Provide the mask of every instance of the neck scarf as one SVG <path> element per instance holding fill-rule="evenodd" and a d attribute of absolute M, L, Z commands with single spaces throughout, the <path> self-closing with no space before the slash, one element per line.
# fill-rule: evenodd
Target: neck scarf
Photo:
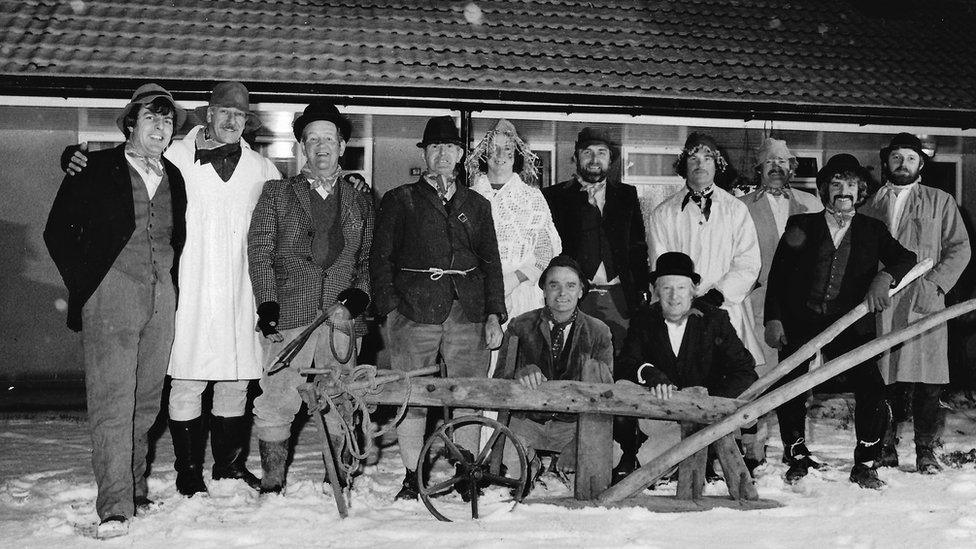
<path fill-rule="evenodd" d="M 433 186 L 442 202 L 445 206 L 449 200 L 449 196 L 454 189 L 456 184 L 453 178 L 449 179 L 440 174 L 431 172 L 426 172 L 423 177 L 429 184 Z"/>
<path fill-rule="evenodd" d="M 306 178 L 309 183 L 310 189 L 316 189 L 323 186 L 329 195 L 334 191 L 335 185 L 341 173 L 341 169 L 338 166 L 335 171 L 329 175 L 321 177 L 316 177 L 313 173 L 307 163 L 302 169 L 301 172 Z"/>
<path fill-rule="evenodd" d="M 158 177 L 162 177 L 163 173 L 162 163 L 159 157 L 154 157 L 138 153 L 134 149 L 127 145 L 125 148 L 125 154 L 131 160 L 146 171 L 153 174 Z"/>
<path fill-rule="evenodd" d="M 552 364 L 556 365 L 562 352 L 565 339 L 564 335 L 566 327 L 573 324 L 576 320 L 578 315 L 578 308 L 574 310 L 570 318 L 563 322 L 556 321 L 548 307 L 543 310 L 543 318 L 553 324 L 550 332 L 551 340 L 550 355 L 551 353 Z"/>
<path fill-rule="evenodd" d="M 843 212 L 837 211 L 828 207 L 824 209 L 833 217 L 840 227 L 845 227 L 851 220 L 855 214 L 855 210 L 851 210 L 850 212 Z"/>
<path fill-rule="evenodd" d="M 754 201 L 758 201 L 767 193 L 775 197 L 782 196 L 786 197 L 788 199 L 792 198 L 792 190 L 787 183 L 784 187 L 776 188 L 765 186 L 760 186 Z"/>
<path fill-rule="evenodd" d="M 681 204 L 681 210 L 683 211 L 690 201 L 694 202 L 699 206 L 706 221 L 709 219 L 712 202 L 712 196 L 714 189 L 714 185 L 709 185 L 708 187 L 700 191 L 695 191 L 689 188 L 687 193 Z"/>
<path fill-rule="evenodd" d="M 595 183 L 588 183 L 579 178 L 579 182 L 581 186 L 581 191 L 586 192 L 588 196 L 588 203 L 600 210 L 597 198 L 597 194 L 606 187 L 606 180 Z"/>

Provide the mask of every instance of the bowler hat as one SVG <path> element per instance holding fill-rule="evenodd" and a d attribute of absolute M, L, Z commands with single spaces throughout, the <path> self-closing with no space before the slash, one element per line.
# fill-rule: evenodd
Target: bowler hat
<path fill-rule="evenodd" d="M 882 166 L 886 165 L 890 154 L 894 150 L 902 148 L 907 148 L 916 151 L 923 160 L 923 162 L 929 160 L 928 155 L 923 150 L 921 140 L 916 136 L 906 132 L 902 132 L 893 137 L 888 146 L 881 149 L 879 154 Z"/>
<path fill-rule="evenodd" d="M 117 125 L 125 134 L 124 120 L 133 110 L 143 105 L 148 105 L 158 98 L 162 98 L 168 101 L 172 106 L 174 110 L 174 132 L 182 126 L 186 118 L 186 113 L 184 109 L 178 106 L 170 93 L 159 85 L 152 83 L 141 86 L 135 90 L 129 102 L 123 109 L 117 119 Z"/>
<path fill-rule="evenodd" d="M 822 190 L 835 176 L 847 172 L 851 172 L 859 176 L 866 184 L 870 179 L 870 175 L 867 171 L 853 155 L 842 153 L 833 156 L 828 160 L 826 164 L 818 173 L 816 179 L 817 187 Z"/>
<path fill-rule="evenodd" d="M 584 275 L 578 261 L 567 255 L 562 254 L 554 257 L 543 271 L 538 282 L 538 286 L 544 289 L 546 278 L 549 271 L 556 267 L 564 267 L 574 270 L 580 279 L 582 290 L 585 295 L 589 290 L 589 283 L 587 279 Z"/>
<path fill-rule="evenodd" d="M 461 138 L 453 117 L 449 116 L 442 116 L 438 117 L 434 117 L 428 120 L 425 128 L 422 141 L 417 143 L 417 147 L 424 148 L 432 144 L 439 144 L 448 143 L 456 145 L 463 150 L 466 148 L 464 142 Z"/>
<path fill-rule="evenodd" d="M 244 132 L 251 132 L 260 128 L 262 124 L 257 114 L 251 111 L 249 105 L 249 93 L 246 87 L 239 82 L 227 81 L 216 84 L 211 93 L 209 104 L 195 108 L 193 112 L 196 118 L 202 123 L 206 124 L 207 110 L 211 107 L 228 107 L 235 108 L 247 114 Z"/>
<path fill-rule="evenodd" d="M 590 127 L 584 127 L 578 134 L 577 139 L 573 150 L 578 151 L 594 144 L 604 144 L 610 149 L 611 155 L 611 160 L 615 159 L 619 154 L 619 148 L 617 144 L 606 130 Z"/>
<path fill-rule="evenodd" d="M 293 126 L 295 136 L 298 141 L 302 140 L 303 131 L 307 125 L 315 121 L 327 121 L 333 123 L 342 137 L 343 141 L 348 141 L 351 135 L 351 123 L 347 118 L 340 114 L 334 105 L 324 101 L 316 100 L 311 103 L 305 108 L 303 113 L 294 121 Z"/>
<path fill-rule="evenodd" d="M 702 278 L 695 271 L 694 261 L 686 254 L 679 252 L 667 252 L 658 257 L 656 264 L 656 269 L 650 273 L 650 284 L 654 284 L 657 279 L 662 276 L 671 275 L 684 276 L 690 278 L 695 285 L 699 284 Z"/>

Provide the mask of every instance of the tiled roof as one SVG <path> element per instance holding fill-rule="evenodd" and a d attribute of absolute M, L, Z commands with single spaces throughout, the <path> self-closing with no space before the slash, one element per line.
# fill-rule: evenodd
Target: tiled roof
<path fill-rule="evenodd" d="M 442 2 L 411 0 L 263 1 L 240 0 L 0 1 L 0 73 L 2 93 L 80 90 L 87 86 L 108 89 L 108 81 L 131 90 L 133 81 L 160 80 L 177 90 L 202 91 L 216 80 L 237 79 L 260 91 L 292 94 L 331 93 L 359 96 L 394 96 L 626 106 L 639 113 L 674 108 L 707 111 L 755 112 L 757 116 L 832 113 L 877 117 L 922 116 L 972 121 L 976 110 L 976 3 L 965 0 L 700 0 L 668 1 L 549 0 Z"/>

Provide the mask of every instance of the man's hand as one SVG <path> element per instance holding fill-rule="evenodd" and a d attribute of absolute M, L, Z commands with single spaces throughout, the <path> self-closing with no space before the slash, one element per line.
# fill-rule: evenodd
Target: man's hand
<path fill-rule="evenodd" d="M 486 348 L 493 350 L 499 348 L 501 345 L 503 335 L 498 318 L 497 314 L 489 314 L 485 323 L 485 334 Z"/>
<path fill-rule="evenodd" d="M 769 320 L 765 326 L 765 340 L 768 346 L 775 349 L 780 349 L 788 343 L 783 325 L 780 320 Z"/>
<path fill-rule="evenodd" d="M 893 279 L 891 275 L 884 271 L 880 271 L 873 279 L 864 300 L 868 308 L 868 311 L 872 313 L 882 311 L 888 308 L 891 303 L 889 292 Z"/>
<path fill-rule="evenodd" d="M 669 384 L 659 384 L 648 388 L 649 393 L 650 392 L 653 397 L 664 400 L 667 400 L 671 398 L 673 390 L 677 390 L 676 386 Z"/>
<path fill-rule="evenodd" d="M 516 380 L 522 385 L 534 389 L 538 387 L 543 382 L 548 380 L 545 375 L 541 372 L 540 368 L 534 364 L 530 364 L 522 367 L 516 370 L 515 375 Z"/>
<path fill-rule="evenodd" d="M 74 149 L 73 154 L 69 157 L 67 166 L 62 166 L 70 176 L 78 175 L 87 165 L 87 158 L 86 154 L 88 151 L 88 142 L 82 142 Z"/>
<path fill-rule="evenodd" d="M 264 302 L 257 307 L 258 320 L 255 331 L 260 331 L 266 339 L 276 343 L 283 341 L 283 336 L 278 332 L 276 327 L 278 323 L 280 315 L 280 305 L 276 302 Z"/>

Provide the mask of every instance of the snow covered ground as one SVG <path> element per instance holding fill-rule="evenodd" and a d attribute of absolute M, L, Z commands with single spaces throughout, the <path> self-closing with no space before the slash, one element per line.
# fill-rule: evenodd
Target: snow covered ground
<path fill-rule="evenodd" d="M 743 547 L 756 548 L 883 547 L 976 547 L 976 467 L 971 463 L 948 469 L 943 476 L 928 477 L 915 474 L 912 441 L 903 441 L 899 448 L 904 460 L 900 470 L 882 469 L 881 476 L 889 486 L 880 492 L 862 490 L 847 481 L 853 437 L 848 418 L 821 417 L 812 422 L 812 450 L 830 466 L 825 472 L 814 472 L 797 487 L 785 487 L 779 447 L 770 450 L 774 459 L 757 481 L 760 496 L 782 502 L 783 508 L 760 511 L 715 510 L 696 513 L 657 514 L 638 508 L 569 510 L 551 505 L 523 504 L 510 511 L 499 511 L 477 522 L 440 523 L 418 502 L 392 502 L 403 473 L 395 447 L 387 449 L 381 461 L 357 479 L 349 519 L 340 520 L 328 488 L 323 489 L 317 432 L 310 421 L 301 434 L 286 496 L 261 498 L 235 481 L 210 481 L 211 497 L 182 498 L 175 492 L 171 445 L 167 434 L 160 439 L 149 491 L 159 503 L 148 515 L 134 519 L 128 537 L 100 542 L 85 536 L 97 520 L 94 511 L 95 488 L 89 463 L 90 445 L 83 416 L 39 414 L 31 417 L 0 419 L 0 547 L 135 547 L 144 548 L 397 547 Z M 968 450 L 976 445 L 976 413 L 968 409 L 950 415 L 945 450 Z M 550 482 L 549 495 L 567 495 L 570 489 Z M 724 483 L 708 485 L 706 494 L 726 494 Z M 260 465 L 254 451 L 248 467 L 259 473 Z M 657 491 L 673 493 L 673 483 Z"/>

